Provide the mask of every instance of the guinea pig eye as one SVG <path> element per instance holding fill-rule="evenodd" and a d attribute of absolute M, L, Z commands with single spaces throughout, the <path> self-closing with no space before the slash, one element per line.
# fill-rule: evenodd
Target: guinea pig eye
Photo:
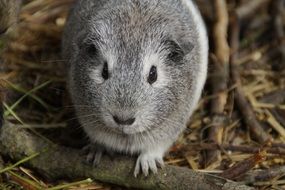
<path fill-rule="evenodd" d="M 148 78 L 148 83 L 150 84 L 154 84 L 152 83 L 156 82 L 157 78 L 157 70 L 156 66 L 152 66 L 150 70 Z"/>
<path fill-rule="evenodd" d="M 103 79 L 106 80 L 109 78 L 108 66 L 107 62 L 105 62 L 103 67 L 102 74 Z"/>
<path fill-rule="evenodd" d="M 96 55 L 97 53 L 97 47 L 93 44 L 88 44 L 86 50 L 87 54 L 92 57 Z"/>

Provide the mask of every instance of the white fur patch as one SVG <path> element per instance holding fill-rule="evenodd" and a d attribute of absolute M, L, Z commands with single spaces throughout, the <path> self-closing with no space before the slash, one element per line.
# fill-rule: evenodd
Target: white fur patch
<path fill-rule="evenodd" d="M 163 63 L 162 57 L 157 53 L 149 52 L 148 52 L 144 58 L 143 63 L 143 72 L 144 80 L 147 81 L 148 79 L 149 73 L 152 66 L 156 66 L 157 68 L 157 81 L 152 84 L 153 87 L 161 88 L 162 87 L 167 86 L 169 79 L 169 78 L 166 73 L 166 67 Z"/>
<path fill-rule="evenodd" d="M 102 70 L 103 68 L 101 64 L 98 68 L 94 69 L 92 69 L 94 68 L 90 69 L 90 74 L 89 74 L 91 79 L 96 83 L 99 84 L 101 84 L 105 81 L 102 76 Z"/>
<path fill-rule="evenodd" d="M 115 52 L 113 51 L 106 51 L 105 49 L 104 53 L 105 52 L 103 55 L 106 60 L 108 64 L 108 68 L 110 74 L 111 73 L 114 67 L 115 62 L 116 58 Z"/>
<path fill-rule="evenodd" d="M 104 66 L 103 62 L 102 64 L 98 66 L 95 68 L 90 68 L 90 78 L 96 82 L 94 83 L 101 84 L 105 81 L 102 76 L 102 71 Z M 103 56 L 106 60 L 108 65 L 108 72 L 111 74 L 112 71 L 115 63 L 114 54 L 110 53 L 106 52 L 108 53 L 104 53 Z"/>

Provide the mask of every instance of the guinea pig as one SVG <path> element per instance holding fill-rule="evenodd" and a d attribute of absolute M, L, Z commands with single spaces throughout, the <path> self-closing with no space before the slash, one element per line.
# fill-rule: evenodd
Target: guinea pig
<path fill-rule="evenodd" d="M 206 29 L 198 9 L 191 0 L 77 0 L 67 20 L 62 42 L 63 58 L 67 60 L 68 82 L 69 89 L 78 119 L 90 140 L 89 152 L 86 159 L 95 165 L 99 164 L 101 156 L 104 151 L 122 152 L 129 155 L 138 155 L 133 175 L 137 176 L 141 171 L 146 177 L 151 170 L 155 174 L 159 167 L 163 166 L 163 156 L 185 128 L 188 121 L 199 100 L 207 76 L 208 48 L 208 41 Z"/>

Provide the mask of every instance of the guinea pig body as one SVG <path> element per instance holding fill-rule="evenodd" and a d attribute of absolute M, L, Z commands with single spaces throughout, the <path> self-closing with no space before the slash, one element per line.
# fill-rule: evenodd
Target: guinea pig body
<path fill-rule="evenodd" d="M 68 78 L 69 88 L 79 121 L 87 134 L 92 144 L 96 145 L 88 155 L 88 159 L 97 164 L 102 154 L 102 149 L 138 155 L 135 170 L 135 176 L 141 171 L 146 175 L 151 171 L 155 173 L 158 165 L 163 165 L 163 156 L 185 127 L 200 97 L 206 78 L 208 54 L 208 42 L 205 28 L 199 12 L 191 0 L 95 0 L 79 0 L 75 5 L 67 21 L 63 39 L 63 57 L 68 61 Z"/>

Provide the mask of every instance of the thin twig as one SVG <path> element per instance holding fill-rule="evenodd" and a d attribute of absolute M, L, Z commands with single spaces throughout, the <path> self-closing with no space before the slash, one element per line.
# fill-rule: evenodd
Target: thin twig
<path fill-rule="evenodd" d="M 233 16 L 231 24 L 231 33 L 230 42 L 232 50 L 231 56 L 230 59 L 230 67 L 232 80 L 235 85 L 236 85 L 235 94 L 235 101 L 246 124 L 251 133 L 251 134 L 258 142 L 262 144 L 271 138 L 264 130 L 256 118 L 255 114 L 252 108 L 247 100 L 243 91 L 242 88 L 241 80 L 238 68 L 236 64 L 236 61 L 238 57 L 239 41 L 239 33 L 240 29 L 239 28 L 238 17 L 234 16 Z"/>
<path fill-rule="evenodd" d="M 263 151 L 255 154 L 251 157 L 247 159 L 240 162 L 239 162 L 230 168 L 226 170 L 222 173 L 221 172 L 220 176 L 229 179 L 235 179 L 243 175 L 250 170 L 257 164 L 264 160 L 265 158 L 265 151 Z"/>
<path fill-rule="evenodd" d="M 228 22 L 228 14 L 227 5 L 225 0 L 214 0 L 213 3 L 216 15 L 216 22 L 213 29 L 214 41 L 215 49 L 214 50 L 215 60 L 213 60 L 213 76 L 211 86 L 212 84 L 212 93 L 217 96 L 212 100 L 211 105 L 212 123 L 208 136 L 209 141 L 214 142 L 219 144 L 222 143 L 223 132 L 225 124 L 226 119 L 224 113 L 225 106 L 227 102 L 228 93 L 227 92 L 229 77 L 229 71 L 228 67 L 229 59 L 229 48 L 227 40 Z M 207 153 L 206 164 L 212 163 L 220 157 L 220 151 L 208 151 Z"/>

